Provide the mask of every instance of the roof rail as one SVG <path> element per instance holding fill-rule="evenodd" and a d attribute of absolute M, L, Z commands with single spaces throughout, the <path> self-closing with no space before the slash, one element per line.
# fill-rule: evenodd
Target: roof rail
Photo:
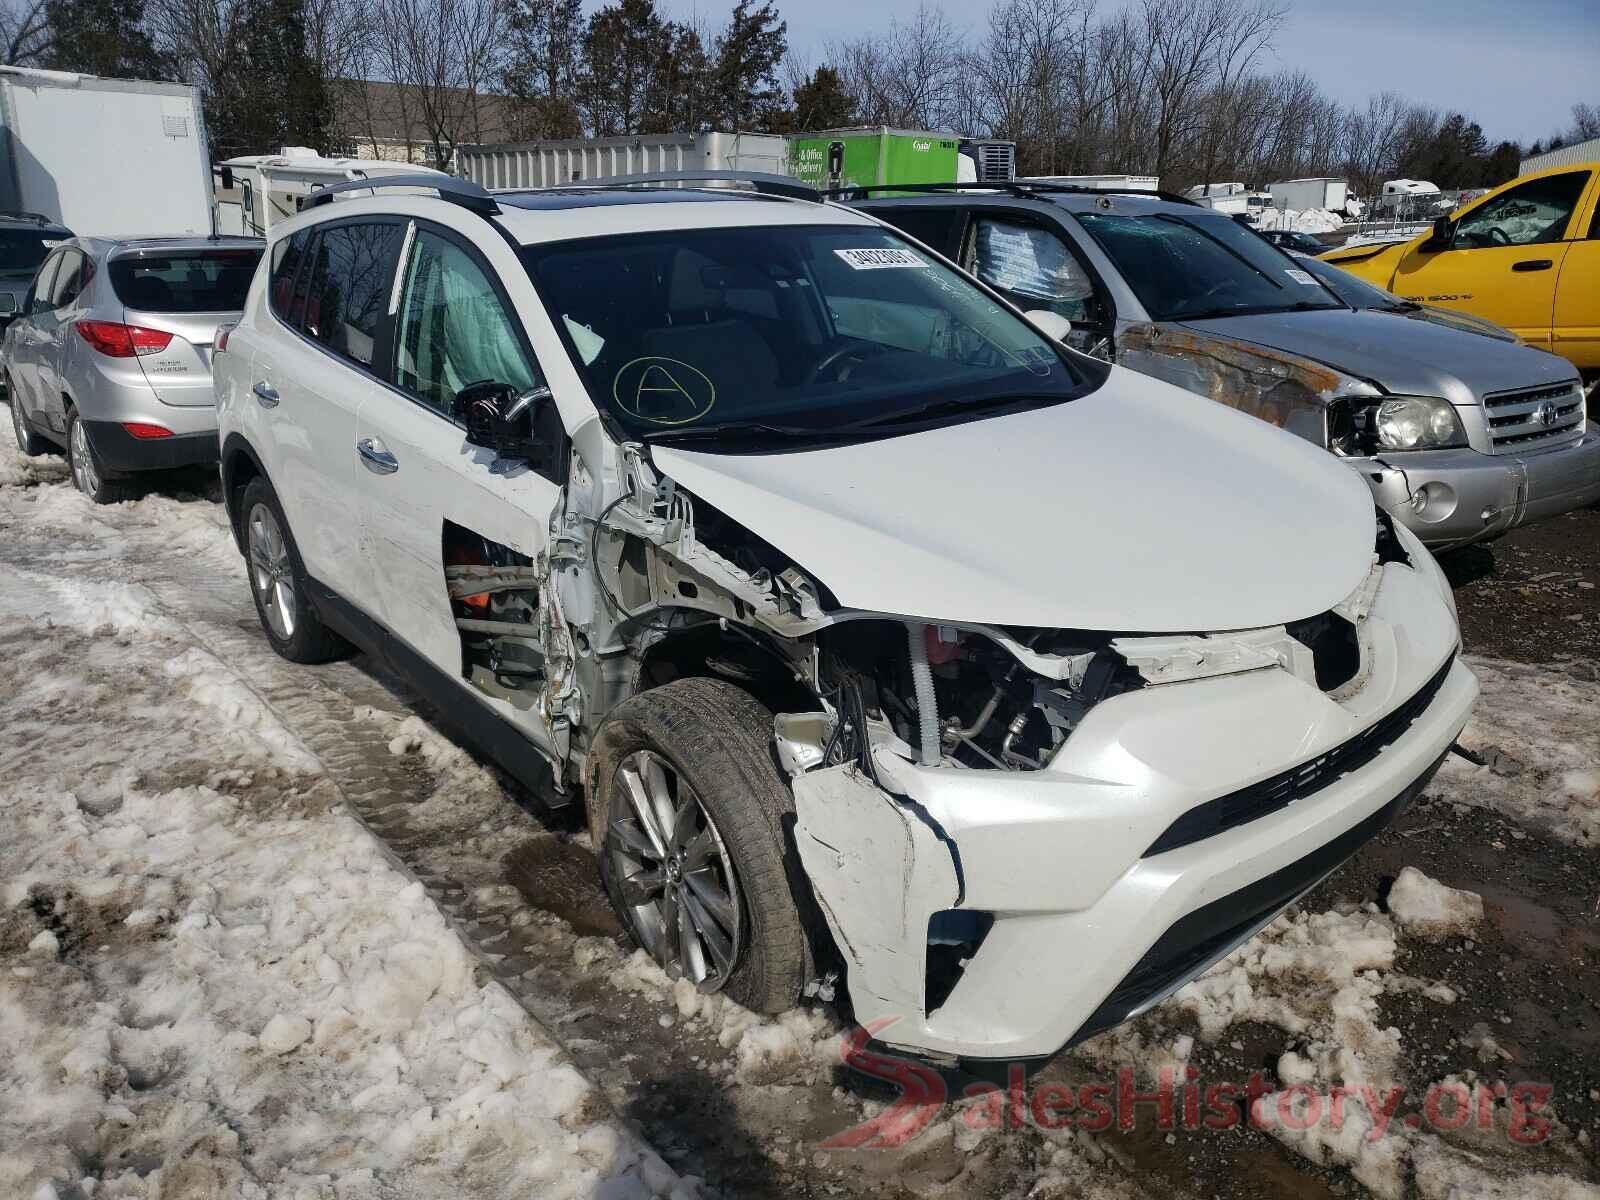
<path fill-rule="evenodd" d="M 831 189 L 821 194 L 826 197 L 846 200 L 863 199 L 876 192 L 940 193 L 973 190 L 1003 191 L 1020 198 L 1051 194 L 1099 195 L 1149 198 L 1196 207 L 1202 207 L 1188 198 L 1168 192 L 1126 188 L 1106 188 L 1083 185 L 1020 181 L 973 181 L 906 184 L 860 185 Z"/>
<path fill-rule="evenodd" d="M 498 215 L 502 211 L 489 192 L 476 183 L 462 178 L 432 174 L 401 175 L 397 174 L 344 181 L 313 189 L 303 207 L 311 208 L 331 201 L 334 195 L 352 191 L 376 191 L 381 188 L 419 188 L 436 191 L 441 199 L 486 217 Z"/>
<path fill-rule="evenodd" d="M 823 196 L 818 190 L 792 177 L 774 174 L 733 170 L 705 170 L 701 171 L 677 171 L 613 176 L 573 181 L 547 190 L 617 187 L 632 185 L 724 181 L 747 183 L 758 193 L 818 203 L 822 202 Z"/>

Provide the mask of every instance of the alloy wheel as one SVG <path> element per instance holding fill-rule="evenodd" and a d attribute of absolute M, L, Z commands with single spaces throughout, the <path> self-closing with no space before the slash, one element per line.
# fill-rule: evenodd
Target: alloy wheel
<path fill-rule="evenodd" d="M 251 580 L 263 614 L 272 632 L 282 641 L 289 641 L 294 635 L 297 624 L 297 601 L 291 560 L 286 539 L 275 513 L 265 503 L 256 503 L 251 510 L 248 519 L 248 545 Z"/>
<path fill-rule="evenodd" d="M 673 978 L 688 978 L 702 991 L 715 991 L 724 986 L 738 961 L 744 934 L 741 896 L 734 868 L 717 827 L 690 785 L 662 755 L 639 749 L 624 759 L 615 775 L 608 813 L 605 854 L 634 936 Z"/>
<path fill-rule="evenodd" d="M 79 490 L 92 497 L 100 490 L 100 480 L 88 442 L 83 420 L 73 420 L 70 441 L 70 466 Z"/>

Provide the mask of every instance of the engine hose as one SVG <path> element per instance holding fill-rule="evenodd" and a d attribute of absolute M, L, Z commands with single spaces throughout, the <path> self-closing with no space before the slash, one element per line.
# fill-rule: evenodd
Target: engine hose
<path fill-rule="evenodd" d="M 927 653 L 925 626 L 919 623 L 907 622 L 910 664 L 919 720 L 920 748 L 919 762 L 926 766 L 936 766 L 941 760 L 941 755 L 937 704 L 932 675 Z"/>

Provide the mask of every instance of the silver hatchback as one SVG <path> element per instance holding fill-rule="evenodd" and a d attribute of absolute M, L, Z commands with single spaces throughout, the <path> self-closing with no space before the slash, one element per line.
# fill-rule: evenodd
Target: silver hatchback
<path fill-rule="evenodd" d="M 42 263 L 18 315 L 0 340 L 0 359 L 18 445 L 24 454 L 41 454 L 53 446 L 67 451 L 75 485 L 96 502 L 109 503 L 127 495 L 127 477 L 139 472 L 213 463 L 219 458 L 210 358 L 218 327 L 237 320 L 265 243 L 255 238 L 188 238 L 133 239 L 77 238 L 59 244 Z"/>

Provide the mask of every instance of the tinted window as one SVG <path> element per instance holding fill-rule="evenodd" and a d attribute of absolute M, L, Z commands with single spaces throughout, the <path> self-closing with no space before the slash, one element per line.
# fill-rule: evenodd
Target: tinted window
<path fill-rule="evenodd" d="M 273 244 L 269 284 L 269 306 L 274 314 L 291 325 L 298 325 L 298 319 L 290 320 L 290 302 L 297 274 L 306 257 L 306 252 L 313 231 L 303 229 Z"/>
<path fill-rule="evenodd" d="M 75 300 L 82 290 L 92 272 L 92 266 L 81 252 L 70 249 L 64 252 L 60 266 L 52 284 L 50 295 L 52 307 L 58 309 L 64 308 Z"/>
<path fill-rule="evenodd" d="M 957 234 L 957 227 L 963 214 L 959 209 L 941 209 L 916 207 L 869 209 L 875 216 L 881 217 L 923 243 L 951 258 L 955 258 L 954 245 Z"/>
<path fill-rule="evenodd" d="M 130 309 L 167 313 L 221 313 L 242 310 L 249 284 L 262 252 L 253 248 L 164 253 L 143 251 L 113 258 L 107 267 L 112 286 L 119 300 Z"/>
<path fill-rule="evenodd" d="M 1466 248 L 1532 244 L 1557 241 L 1563 238 L 1573 210 L 1581 197 L 1589 177 L 1587 172 L 1577 171 L 1533 180 L 1510 189 L 1481 204 L 1458 221 L 1453 244 L 1456 248 Z"/>
<path fill-rule="evenodd" d="M 398 317 L 393 380 L 395 384 L 447 415 L 453 415 L 454 396 L 468 384 L 492 380 L 522 392 L 538 384 L 538 376 L 520 342 L 513 320 L 486 273 L 462 247 L 429 232 L 418 231 L 406 263 Z"/>
<path fill-rule="evenodd" d="M 0 229 L 0 277 L 22 278 L 32 276 L 43 261 L 51 248 L 63 240 L 59 237 L 53 238 L 34 230 Z"/>
<path fill-rule="evenodd" d="M 42 266 L 30 289 L 28 307 L 29 312 L 47 311 L 50 306 L 50 294 L 63 254 L 59 253 L 47 259 Z"/>
<path fill-rule="evenodd" d="M 1277 248 L 1224 215 L 1155 214 L 1140 216 L 1085 212 L 1073 214 L 1109 256 L 1154 320 L 1178 320 L 1341 306 L 1325 288 Z"/>
<path fill-rule="evenodd" d="M 304 331 L 336 354 L 368 367 L 372 364 L 380 326 L 387 313 L 395 253 L 403 229 L 398 224 L 388 222 L 343 224 L 323 229 L 310 268 L 310 284 L 305 310 Z"/>

